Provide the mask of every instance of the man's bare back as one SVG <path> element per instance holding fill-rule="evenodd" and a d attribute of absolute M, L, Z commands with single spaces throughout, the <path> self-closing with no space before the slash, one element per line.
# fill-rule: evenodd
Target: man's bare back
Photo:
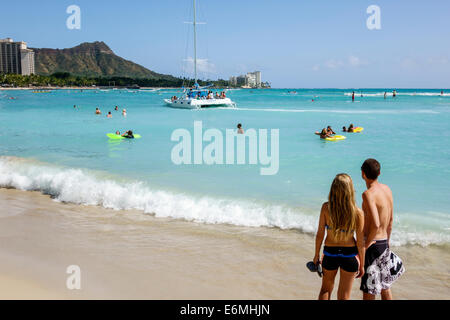
<path fill-rule="evenodd" d="M 386 185 L 382 184 L 375 180 L 369 184 L 367 184 L 367 190 L 362 194 L 363 202 L 362 206 L 365 217 L 365 221 L 364 234 L 366 238 L 366 248 L 370 246 L 373 242 L 373 240 L 377 240 L 390 239 L 393 219 L 393 199 L 391 189 Z"/>
<path fill-rule="evenodd" d="M 389 287 L 404 273 L 404 268 L 401 259 L 388 248 L 392 230 L 393 218 L 393 200 L 392 193 L 389 187 L 378 182 L 381 165 L 376 159 L 367 159 L 361 167 L 362 177 L 366 184 L 367 190 L 362 194 L 363 202 L 362 206 L 364 213 L 365 255 L 364 274 L 361 280 L 361 284 L 360 288 L 363 292 L 363 299 L 375 299 L 375 296 L 381 294 L 382 300 L 389 300 L 393 298 Z"/>

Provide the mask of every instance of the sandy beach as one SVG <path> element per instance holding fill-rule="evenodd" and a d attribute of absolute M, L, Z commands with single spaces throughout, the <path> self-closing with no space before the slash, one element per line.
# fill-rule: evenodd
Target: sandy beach
<path fill-rule="evenodd" d="M 306 269 L 305 263 L 313 257 L 314 236 L 293 230 L 282 230 L 274 228 L 251 228 L 226 225 L 210 225 L 178 220 L 156 218 L 138 211 L 115 211 L 93 206 L 81 206 L 57 202 L 37 192 L 27 192 L 10 189 L 0 189 L 0 229 L 2 240 L 0 244 L 0 256 L 3 262 L 0 268 L 0 299 L 316 299 L 320 285 L 320 278 Z M 450 255 L 447 247 L 430 246 L 425 248 L 419 246 L 393 247 L 403 259 L 407 270 L 404 276 L 392 287 L 395 299 L 448 299 L 450 292 Z M 81 290 L 68 290 L 66 286 L 67 277 L 66 270 L 69 265 L 78 265 L 81 270 Z M 358 279 L 352 292 L 352 299 L 361 299 Z"/>

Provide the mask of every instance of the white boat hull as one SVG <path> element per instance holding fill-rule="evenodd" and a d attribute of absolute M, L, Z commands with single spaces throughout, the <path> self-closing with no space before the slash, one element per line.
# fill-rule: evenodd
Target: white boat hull
<path fill-rule="evenodd" d="M 197 109 L 211 107 L 236 107 L 235 103 L 229 98 L 217 99 L 200 99 L 180 98 L 176 100 L 164 99 L 165 103 L 171 107 L 175 108 L 192 109 Z"/>

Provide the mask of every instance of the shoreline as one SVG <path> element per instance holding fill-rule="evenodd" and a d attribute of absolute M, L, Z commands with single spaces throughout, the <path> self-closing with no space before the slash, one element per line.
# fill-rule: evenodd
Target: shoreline
<path fill-rule="evenodd" d="M 12 88 L 0 87 L 0 91 L 6 91 L 13 90 L 17 91 L 24 90 L 93 90 L 108 89 L 113 90 L 111 89 L 124 90 L 152 90 L 173 89 L 179 89 L 181 88 L 173 87 L 145 87 L 135 88 L 135 89 L 123 87 L 124 88 L 106 87 L 35 87 L 29 88 L 31 87 L 21 87 L 17 88 L 17 87 Z"/>
<path fill-rule="evenodd" d="M 0 215 L 0 231 L 3 239 L 0 245 L 0 255 L 5 262 L 0 268 L 0 286 L 9 290 L 3 290 L 0 298 L 9 299 L 195 299 L 316 299 L 322 282 L 317 275 L 308 271 L 304 265 L 312 258 L 314 247 L 314 237 L 295 230 L 284 230 L 273 228 L 254 228 L 215 224 L 211 225 L 164 218 L 156 218 L 136 210 L 124 211 L 56 202 L 49 197 L 38 192 L 30 192 L 11 189 L 0 189 L 0 204 L 4 209 Z M 445 246 L 406 246 L 392 248 L 405 262 L 406 272 L 393 287 L 394 299 L 447 299 L 450 295 L 450 254 Z M 82 274 L 82 290 L 68 290 L 65 285 L 67 277 L 66 267 L 74 264 L 80 266 Z M 351 299 L 361 299 L 359 280 L 355 279 Z M 331 299 L 337 298 L 334 291 Z"/>

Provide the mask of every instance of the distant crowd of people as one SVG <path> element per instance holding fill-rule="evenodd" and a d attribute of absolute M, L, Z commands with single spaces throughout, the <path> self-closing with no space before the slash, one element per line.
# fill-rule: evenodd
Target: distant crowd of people
<path fill-rule="evenodd" d="M 336 134 L 332 128 L 330 127 L 332 126 L 327 126 L 327 128 L 323 128 L 320 132 L 316 131 L 315 134 L 320 136 L 321 139 L 325 139 L 331 137 L 331 136 Z M 355 128 L 353 124 L 350 124 L 348 128 L 344 126 L 342 129 L 343 132 L 346 132 L 353 133 Z"/>
<path fill-rule="evenodd" d="M 215 92 L 215 95 L 210 89 L 209 91 L 203 90 L 196 90 L 190 89 L 188 93 L 187 92 L 187 97 L 193 99 L 207 100 L 214 99 L 225 99 L 226 95 L 225 91 L 220 92 Z M 172 96 L 171 99 L 172 102 L 178 100 L 178 96 Z"/>
<path fill-rule="evenodd" d="M 96 116 L 97 115 L 101 115 L 102 113 L 99 107 L 97 107 L 95 111 Z M 126 109 L 122 109 L 122 116 L 126 117 L 127 116 L 127 112 Z M 112 118 L 112 113 L 110 110 L 107 115 L 107 118 Z M 115 106 L 114 110 L 117 111 L 119 111 L 119 107 L 117 106 Z M 75 106 L 74 104 L 74 108 L 77 108 L 76 104 Z"/>

